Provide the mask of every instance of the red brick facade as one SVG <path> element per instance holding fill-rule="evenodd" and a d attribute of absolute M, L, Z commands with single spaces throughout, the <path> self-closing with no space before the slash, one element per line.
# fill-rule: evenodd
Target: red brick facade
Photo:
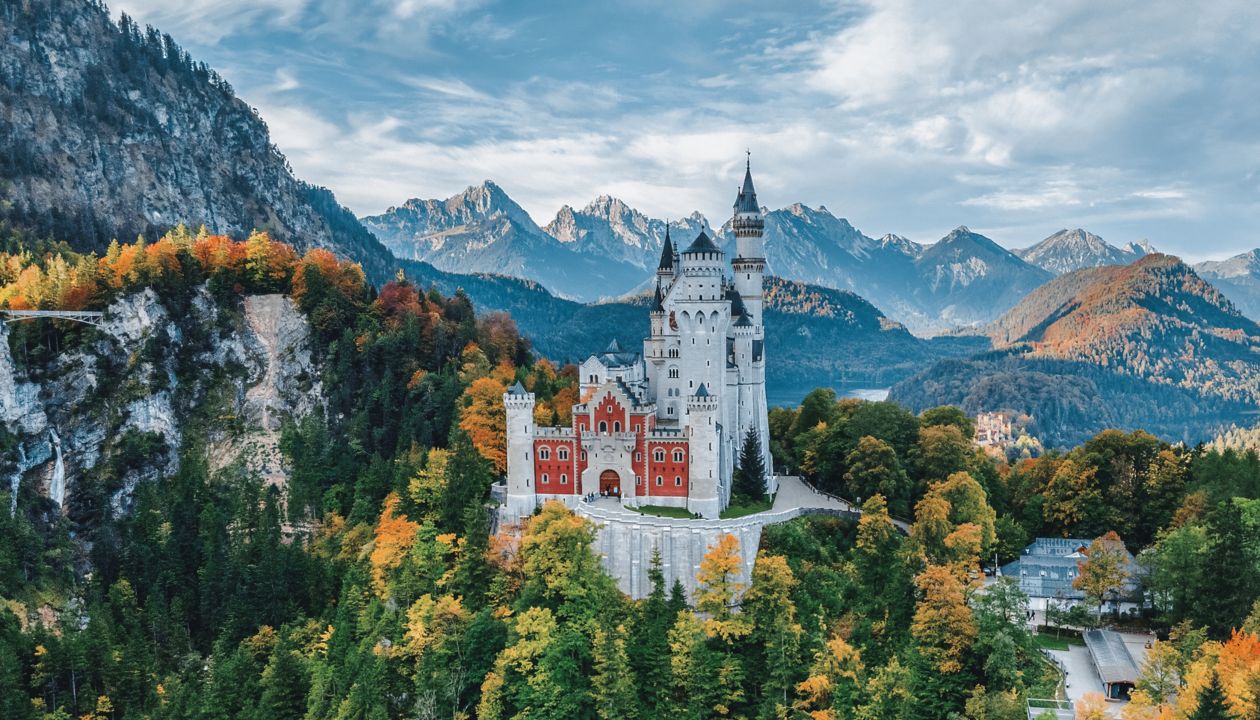
<path fill-rule="evenodd" d="M 583 486 L 581 479 L 589 464 L 581 445 L 583 435 L 589 433 L 633 433 L 636 437 L 632 461 L 635 478 L 620 478 L 622 494 L 630 493 L 629 483 L 634 483 L 634 495 L 640 497 L 687 497 L 689 490 L 688 473 L 689 469 L 688 442 L 684 436 L 647 439 L 656 429 L 656 417 L 652 408 L 627 409 L 613 392 L 605 391 L 591 398 L 585 405 L 574 406 L 572 435 L 537 436 L 534 440 L 534 475 L 537 494 L 581 494 L 599 492 L 598 481 L 592 477 L 588 487 Z"/>

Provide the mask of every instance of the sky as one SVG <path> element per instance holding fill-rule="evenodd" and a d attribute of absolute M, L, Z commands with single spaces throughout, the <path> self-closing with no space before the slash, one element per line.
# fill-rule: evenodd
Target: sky
<path fill-rule="evenodd" d="M 894 0 L 819 3 L 698 0 L 565 1 L 411 0 L 116 0 L 111 7 L 170 33 L 197 58 L 217 69 L 262 116 L 299 177 L 330 188 L 358 215 L 376 214 L 413 197 L 444 198 L 492 178 L 542 226 L 565 204 L 580 208 L 600 194 L 610 194 L 655 217 L 678 218 L 698 209 L 717 225 L 728 217 L 748 149 L 761 202 L 772 209 L 796 202 L 825 207 L 875 238 L 889 232 L 930 243 L 962 224 L 1011 248 L 1028 246 L 1062 228 L 1082 227 L 1117 245 L 1147 239 L 1157 248 L 1193 260 L 1225 257 L 1260 246 L 1260 2 L 1224 0 L 1058 0 L 1054 2 Z"/>

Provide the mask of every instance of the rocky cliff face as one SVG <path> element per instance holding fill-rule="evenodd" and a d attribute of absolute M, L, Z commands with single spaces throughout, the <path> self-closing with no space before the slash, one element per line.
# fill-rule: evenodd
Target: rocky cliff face
<path fill-rule="evenodd" d="M 392 275 L 394 263 L 387 250 L 323 189 L 310 186 L 294 178 L 282 153 L 271 143 L 265 122 L 204 64 L 194 62 L 169 36 L 139 29 L 129 20 L 115 26 L 103 5 L 92 2 L 61 3 L 50 0 L 31 0 L 0 5 L 0 208 L 6 219 L 87 249 L 101 249 L 112 237 L 128 241 L 141 233 L 151 237 L 180 222 L 239 237 L 259 227 L 300 248 L 323 246 L 362 263 L 369 276 L 381 281 Z"/>
<path fill-rule="evenodd" d="M 319 409 L 324 397 L 312 356 L 307 322 L 288 298 L 278 295 L 246 297 L 239 308 L 212 298 L 204 285 L 185 303 L 163 302 L 151 289 L 123 298 L 107 308 L 100 327 L 76 329 L 77 339 L 46 363 L 27 363 L 22 348 L 11 348 L 9 326 L 0 326 L 0 413 L 4 427 L 0 474 L 14 491 L 10 513 L 22 509 L 65 514 L 78 521 L 104 513 L 126 511 L 137 483 L 174 472 L 191 427 L 212 427 L 206 441 L 213 471 L 235 465 L 258 472 L 269 483 L 283 486 L 286 471 L 278 447 L 281 421 L 300 418 Z M 197 417 L 211 417 L 228 422 L 197 423 Z"/>

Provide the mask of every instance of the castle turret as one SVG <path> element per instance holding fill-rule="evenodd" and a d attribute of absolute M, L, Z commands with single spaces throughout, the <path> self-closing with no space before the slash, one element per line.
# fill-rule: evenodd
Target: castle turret
<path fill-rule="evenodd" d="M 689 468 L 690 490 L 687 509 L 706 518 L 718 518 L 723 504 L 724 491 L 721 478 L 721 441 L 719 419 L 719 398 L 709 393 L 706 385 L 702 383 L 687 400 L 690 460 Z"/>
<path fill-rule="evenodd" d="M 735 285 L 748 311 L 750 322 L 759 329 L 762 325 L 763 279 L 765 264 L 763 243 L 764 221 L 752 180 L 749 160 L 742 186 L 737 195 L 733 209 L 732 228 L 736 237 L 737 256 L 732 263 Z"/>
<path fill-rule="evenodd" d="M 663 288 L 667 292 L 675 277 L 676 255 L 671 239 L 669 224 L 666 222 L 666 232 L 657 272 L 657 282 L 658 288 Z"/>
<path fill-rule="evenodd" d="M 507 460 L 505 513 L 508 518 L 517 519 L 532 514 L 536 505 L 533 450 L 535 433 L 534 411 L 535 407 L 535 395 L 526 391 L 518 380 L 503 396 L 506 413 L 506 450 Z"/>

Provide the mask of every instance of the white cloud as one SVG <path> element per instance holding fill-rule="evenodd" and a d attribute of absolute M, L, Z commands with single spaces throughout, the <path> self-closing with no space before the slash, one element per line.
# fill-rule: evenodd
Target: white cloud
<path fill-rule="evenodd" d="M 1260 153 L 1260 103 L 1252 97 L 1260 60 L 1260 4 L 1229 0 L 1192 6 L 1178 0 L 1068 0 L 1043 4 L 992 1 L 874 0 L 831 8 L 701 5 L 644 0 L 631 6 L 532 7 L 484 0 L 416 0 L 348 6 L 328 0 L 191 0 L 180 7 L 153 0 L 121 0 L 143 21 L 186 24 L 188 38 L 236 31 L 262 49 L 279 26 L 293 32 L 274 53 L 276 68 L 232 78 L 242 96 L 259 106 L 299 176 L 334 188 L 340 200 L 365 215 L 415 196 L 443 198 L 485 178 L 494 178 L 542 224 L 563 204 L 582 205 L 599 193 L 614 194 L 652 215 L 678 217 L 698 208 L 717 223 L 726 218 L 746 148 L 750 146 L 761 199 L 770 205 L 825 204 L 873 236 L 892 231 L 930 242 L 959 224 L 992 228 L 998 241 L 1025 246 L 1064 226 L 1083 226 L 1120 242 L 1149 235 L 1157 246 L 1176 251 L 1199 223 L 1231 223 L 1230 242 L 1240 242 L 1260 208 L 1255 157 Z M 651 27 L 625 19 L 639 11 Z"/>

